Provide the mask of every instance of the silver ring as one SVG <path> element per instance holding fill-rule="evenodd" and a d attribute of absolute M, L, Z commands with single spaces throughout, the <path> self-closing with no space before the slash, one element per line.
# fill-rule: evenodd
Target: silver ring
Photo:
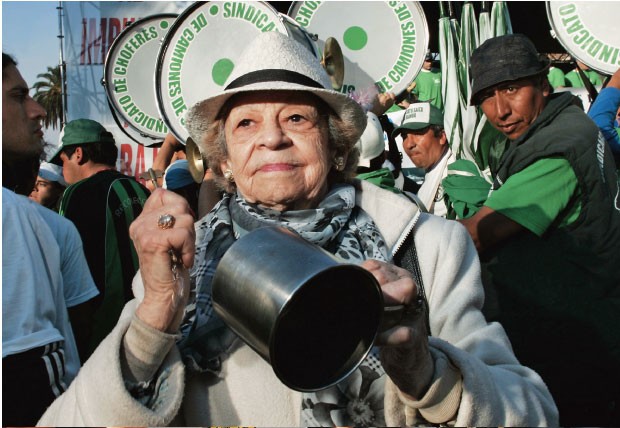
<path fill-rule="evenodd" d="M 160 216 L 157 224 L 160 229 L 169 229 L 173 227 L 175 223 L 176 220 L 174 216 L 170 214 L 164 214 Z"/>

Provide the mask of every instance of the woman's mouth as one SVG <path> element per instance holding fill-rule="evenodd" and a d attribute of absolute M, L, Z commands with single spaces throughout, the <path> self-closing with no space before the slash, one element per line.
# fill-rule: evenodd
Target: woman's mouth
<path fill-rule="evenodd" d="M 295 167 L 294 165 L 287 163 L 271 163 L 269 164 L 263 165 L 259 170 L 259 171 L 264 172 L 275 172 L 290 171 L 294 169 Z"/>

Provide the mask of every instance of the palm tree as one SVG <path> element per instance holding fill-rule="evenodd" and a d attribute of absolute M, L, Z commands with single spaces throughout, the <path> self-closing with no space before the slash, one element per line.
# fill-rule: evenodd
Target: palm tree
<path fill-rule="evenodd" d="M 62 84 L 60 70 L 60 66 L 53 67 L 47 67 L 47 73 L 38 74 L 36 78 L 43 79 L 36 82 L 33 87 L 36 91 L 33 98 L 46 110 L 47 115 L 44 121 L 44 126 L 47 127 L 51 126 L 54 129 L 59 126 L 63 119 L 62 92 Z"/>

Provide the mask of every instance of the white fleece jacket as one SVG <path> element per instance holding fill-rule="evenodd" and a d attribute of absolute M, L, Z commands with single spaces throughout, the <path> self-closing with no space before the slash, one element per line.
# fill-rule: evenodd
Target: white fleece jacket
<path fill-rule="evenodd" d="M 459 223 L 419 212 L 415 206 L 399 196 L 366 182 L 357 182 L 358 190 L 357 202 L 375 221 L 393 252 L 402 244 L 412 227 L 430 310 L 431 334 L 430 345 L 436 368 L 433 385 L 419 402 L 407 402 L 391 381 L 386 382 L 385 401 L 386 423 L 391 426 L 412 424 L 418 411 L 430 420 L 448 415 L 450 420 L 435 420 L 461 426 L 558 426 L 558 416 L 556 407 L 544 383 L 535 372 L 519 364 L 501 324 L 486 322 L 481 312 L 484 296 L 477 253 L 467 232 Z M 136 303 L 136 298 L 126 306 L 117 326 L 87 361 L 68 390 L 56 400 L 39 421 L 40 426 L 152 426 L 176 425 L 201 426 L 297 426 L 300 420 L 301 394 L 289 389 L 279 382 L 270 366 L 248 346 L 238 341 L 224 361 L 220 378 L 192 374 L 187 380 L 178 351 L 174 346 L 166 357 L 158 380 L 159 392 L 152 408 L 145 408 L 126 391 L 122 377 L 119 356 L 123 336 L 131 322 Z"/>

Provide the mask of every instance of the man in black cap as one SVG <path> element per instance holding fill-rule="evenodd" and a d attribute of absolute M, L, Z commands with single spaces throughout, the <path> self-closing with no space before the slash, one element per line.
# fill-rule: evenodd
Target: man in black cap
<path fill-rule="evenodd" d="M 471 218 L 461 221 L 468 229 L 483 259 L 485 286 L 495 297 L 492 310 L 487 306 L 487 318 L 501 322 L 510 337 L 516 355 L 521 363 L 536 370 L 546 382 L 559 408 L 561 425 L 620 425 L 620 201 L 614 162 L 608 146 L 594 123 L 576 106 L 570 93 L 552 94 L 546 75 L 550 61 L 538 53 L 532 42 L 523 35 L 513 34 L 487 40 L 471 56 L 472 91 L 471 104 L 480 106 L 490 123 L 509 140 L 509 147 L 492 173 L 494 178 L 492 192 L 479 212 Z"/>
<path fill-rule="evenodd" d="M 61 135 L 61 144 L 49 162 L 63 166 L 63 176 L 69 185 L 63 195 L 58 212 L 72 221 L 76 226 L 81 236 L 88 265 L 100 293 L 94 305 L 96 309 L 93 313 L 93 328 L 88 356 L 111 330 L 116 323 L 126 302 L 133 298 L 131 285 L 133 277 L 138 269 L 138 262 L 134 246 L 129 236 L 129 225 L 142 211 L 142 207 L 151 192 L 131 177 L 122 174 L 116 170 L 118 151 L 113 135 L 98 122 L 88 119 L 77 119 L 66 124 Z"/>

